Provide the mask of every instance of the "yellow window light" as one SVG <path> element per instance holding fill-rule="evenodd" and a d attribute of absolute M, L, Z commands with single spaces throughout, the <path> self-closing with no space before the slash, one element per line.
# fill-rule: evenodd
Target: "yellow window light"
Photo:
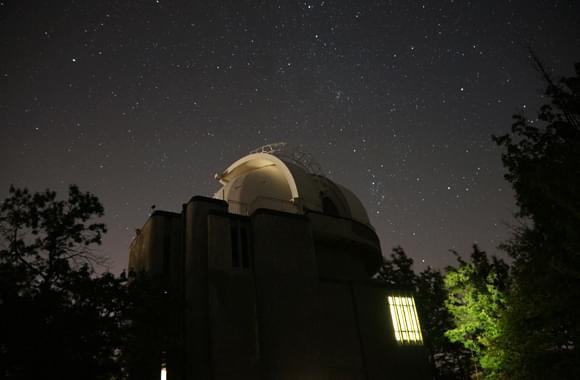
<path fill-rule="evenodd" d="M 388 296 L 388 302 L 396 341 L 402 344 L 422 344 L 423 342 L 422 334 L 415 303 L 413 297 L 405 296 Z"/>

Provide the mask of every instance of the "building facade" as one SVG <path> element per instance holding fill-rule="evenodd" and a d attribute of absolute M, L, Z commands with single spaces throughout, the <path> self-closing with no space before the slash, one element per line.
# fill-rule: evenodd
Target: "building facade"
<path fill-rule="evenodd" d="M 307 379 L 425 379 L 430 378 L 420 325 L 412 295 L 404 291 L 388 288 L 372 278 L 382 263 L 379 240 L 360 201 L 350 191 L 313 172 L 299 162 L 275 151 L 253 153 L 237 161 L 217 177 L 223 186 L 212 198 L 196 196 L 184 205 L 180 213 L 157 211 L 153 213 L 131 245 L 129 265 L 134 270 L 163 275 L 167 283 L 167 291 L 184 306 L 170 316 L 165 331 L 168 339 L 152 342 L 147 378 L 176 380 L 211 379 L 258 379 L 262 380 Z"/>

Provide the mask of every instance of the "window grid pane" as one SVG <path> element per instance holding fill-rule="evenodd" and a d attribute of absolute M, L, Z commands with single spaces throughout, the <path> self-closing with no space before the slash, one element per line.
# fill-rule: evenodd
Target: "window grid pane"
<path fill-rule="evenodd" d="M 394 333 L 397 342 L 404 344 L 422 344 L 423 341 L 422 334 L 415 303 L 413 297 L 403 296 L 388 296 L 388 301 Z"/>

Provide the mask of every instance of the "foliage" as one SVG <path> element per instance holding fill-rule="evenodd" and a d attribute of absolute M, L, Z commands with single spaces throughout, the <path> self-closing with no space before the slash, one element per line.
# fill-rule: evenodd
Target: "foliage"
<path fill-rule="evenodd" d="M 128 322 L 123 330 L 123 338 L 120 353 L 119 362 L 123 370 L 123 375 L 130 380 L 138 380 L 150 377 L 152 373 L 158 373 L 161 365 L 159 347 L 167 347 L 168 332 L 162 328 L 168 324 L 168 316 L 174 313 L 179 302 L 170 301 L 166 290 L 164 277 L 142 272 L 137 273 L 131 272 L 129 276 L 130 280 L 126 287 L 124 307 L 122 315 L 124 320 Z"/>
<path fill-rule="evenodd" d="M 497 342 L 502 333 L 500 319 L 505 306 L 505 292 L 507 287 L 508 267 L 503 261 L 493 257 L 491 263 L 485 253 L 474 245 L 469 262 L 465 261 L 455 252 L 459 266 L 449 268 L 445 278 L 445 285 L 449 292 L 445 305 L 454 318 L 454 328 L 448 330 L 445 334 L 451 341 L 460 343 L 472 353 L 476 376 L 481 368 L 488 379 L 497 376 L 503 362 L 503 352 L 497 348 Z"/>
<path fill-rule="evenodd" d="M 459 344 L 451 341 L 445 336 L 446 332 L 454 326 L 452 316 L 446 308 L 444 303 L 448 294 L 444 284 L 444 275 L 439 271 L 429 267 L 417 275 L 416 282 L 416 288 L 417 300 L 426 342 L 436 374 L 436 379 L 464 379 L 468 377 L 470 359 L 468 351 Z"/>
<path fill-rule="evenodd" d="M 48 190 L 40 193 L 31 194 L 26 190 L 10 188 L 10 197 L 3 201 L 0 210 L 0 235 L 5 245 L 0 253 L 4 263 L 11 265 L 29 280 L 34 289 L 41 283 L 46 289 L 62 287 L 61 279 L 72 271 L 71 264 L 93 263 L 99 259 L 91 254 L 89 247 L 93 244 L 100 244 L 102 236 L 106 229 L 103 223 L 89 223 L 93 217 L 102 217 L 103 207 L 95 196 L 89 193 L 81 193 L 77 186 L 70 186 L 68 200 L 64 201 L 56 200 L 56 193 Z"/>
<path fill-rule="evenodd" d="M 117 276 L 110 273 L 96 274 L 92 266 L 104 261 L 90 251 L 93 245 L 100 244 L 105 225 L 94 220 L 103 215 L 103 207 L 96 196 L 82 192 L 75 186 L 70 186 L 67 200 L 58 200 L 54 191 L 32 193 L 25 189 L 10 188 L 9 196 L 0 206 L 0 334 L 0 377 L 4 379 L 115 379 L 126 378 L 131 367 L 131 358 L 140 355 L 140 350 L 134 339 L 136 329 L 152 331 L 143 317 L 140 325 L 134 322 L 147 313 L 141 310 L 148 300 L 155 299 L 152 295 L 159 294 L 159 288 L 145 278 L 137 277 L 130 282 L 125 274 Z"/>
<path fill-rule="evenodd" d="M 387 284 L 387 285 L 414 290 L 416 285 L 417 277 L 412 268 L 413 264 L 413 259 L 407 256 L 403 248 L 399 246 L 400 247 L 394 247 L 390 256 L 390 260 L 384 260 L 382 265 L 378 273 L 378 278 Z"/>
<path fill-rule="evenodd" d="M 404 250 L 400 247 L 395 247 L 389 259 L 385 259 L 383 264 L 378 274 L 378 278 L 391 286 L 409 290 L 414 293 L 422 326 L 425 343 L 436 379 L 463 379 L 468 376 L 469 358 L 465 349 L 459 344 L 450 342 L 444 335 L 447 330 L 453 327 L 453 319 L 443 304 L 448 294 L 443 282 L 443 276 L 440 272 L 429 267 L 417 275 L 413 270 L 413 259 L 407 256 Z"/>
<path fill-rule="evenodd" d="M 580 354 L 578 348 L 580 341 L 580 306 L 577 301 L 580 297 L 580 200 L 580 126 L 578 122 L 580 115 L 580 63 L 575 64 L 576 76 L 554 82 L 538 59 L 534 56 L 539 71 L 547 82 L 546 96 L 551 102 L 541 107 L 536 120 L 529 120 L 521 114 L 514 117 L 511 133 L 494 138 L 497 144 L 505 149 L 502 158 L 507 172 L 505 176 L 514 188 L 522 225 L 516 229 L 513 239 L 503 247 L 514 260 L 513 269 L 514 284 L 508 297 L 509 306 L 505 318 L 505 333 L 503 347 L 507 352 L 505 375 L 510 378 L 580 378 Z"/>
<path fill-rule="evenodd" d="M 449 267 L 442 286 L 442 273 L 428 269 L 419 275 L 412 273 L 412 261 L 401 248 L 396 248 L 381 270 L 378 276 L 391 285 L 415 290 L 432 361 L 437 362 L 437 355 L 445 354 L 450 360 L 436 365 L 438 378 L 445 377 L 441 370 L 448 370 L 448 378 L 466 378 L 470 376 L 467 362 L 461 351 L 445 345 L 446 339 L 462 345 L 473 355 L 474 370 L 471 377 L 518 379 L 576 379 L 580 376 L 580 275 L 580 166 L 580 62 L 575 65 L 576 75 L 554 82 L 538 59 L 531 54 L 547 84 L 546 96 L 550 102 L 540 108 L 537 118 L 529 120 L 523 115 L 515 115 L 511 133 L 494 137 L 494 141 L 505 150 L 501 158 L 507 171 L 505 176 L 515 190 L 520 226 L 515 228 L 513 238 L 501 247 L 514 259 L 511 268 L 496 258 L 489 259 L 486 254 L 475 247 L 468 262 L 457 255 L 458 267 Z"/>

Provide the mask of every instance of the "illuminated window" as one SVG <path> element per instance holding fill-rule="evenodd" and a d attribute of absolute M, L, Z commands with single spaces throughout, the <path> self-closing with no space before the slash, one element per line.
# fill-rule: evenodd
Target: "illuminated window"
<path fill-rule="evenodd" d="M 392 322 L 396 340 L 402 344 L 422 344 L 423 340 L 419 321 L 415 303 L 413 297 L 401 296 L 389 296 L 388 300 Z"/>
<path fill-rule="evenodd" d="M 162 368 L 161 371 L 161 373 L 160 380 L 166 380 L 167 376 L 167 373 L 166 368 Z"/>

